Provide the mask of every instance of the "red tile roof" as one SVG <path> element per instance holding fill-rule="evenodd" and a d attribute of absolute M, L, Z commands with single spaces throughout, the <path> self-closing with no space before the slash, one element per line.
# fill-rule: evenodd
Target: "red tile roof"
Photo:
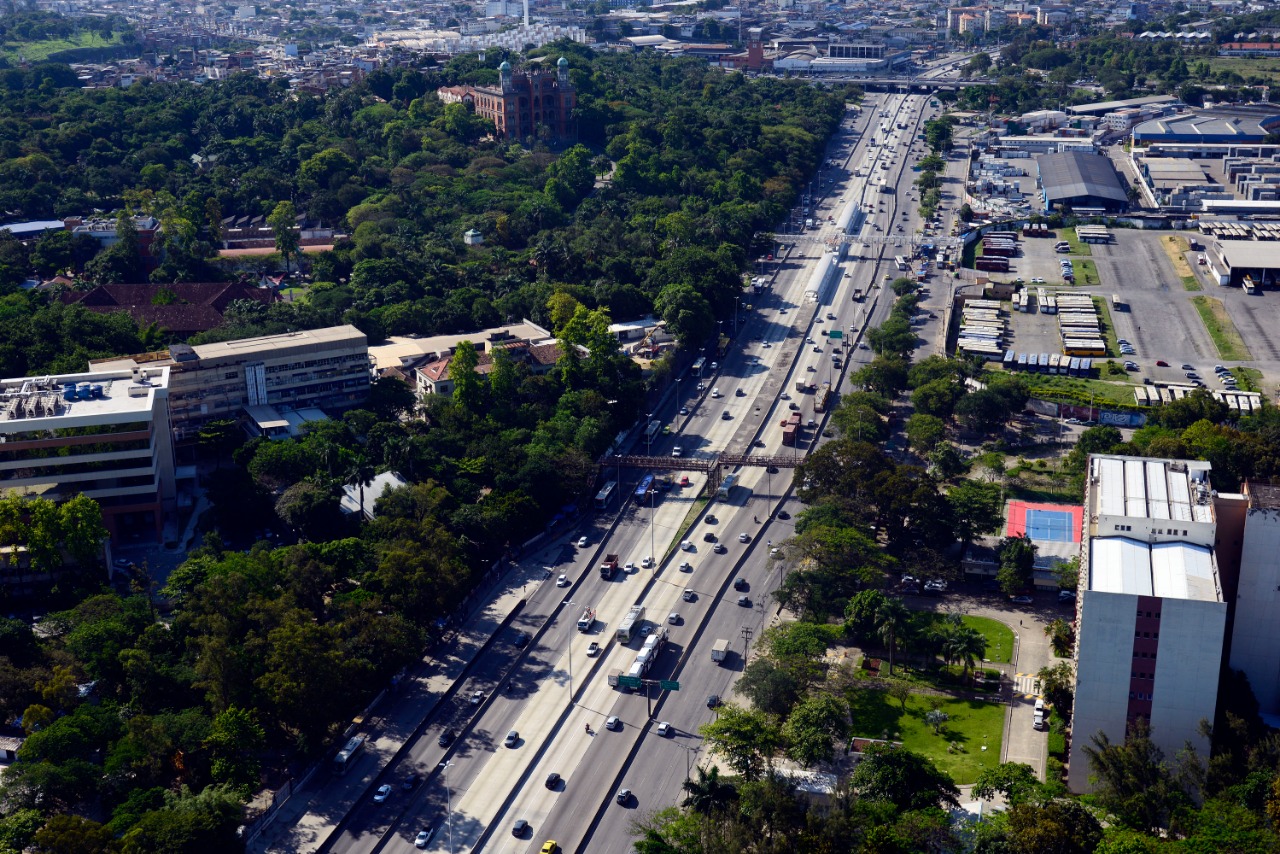
<path fill-rule="evenodd" d="M 210 330 L 221 324 L 227 307 L 236 299 L 249 299 L 268 305 L 279 300 L 278 294 L 272 290 L 238 283 L 175 283 L 171 284 L 116 284 L 100 285 L 87 292 L 65 292 L 62 298 L 65 303 L 78 303 L 95 312 L 106 313 L 126 311 L 141 325 L 155 324 L 173 333 L 186 334 Z M 154 301 L 163 291 L 170 291 L 178 298 L 173 303 L 156 305 Z"/>

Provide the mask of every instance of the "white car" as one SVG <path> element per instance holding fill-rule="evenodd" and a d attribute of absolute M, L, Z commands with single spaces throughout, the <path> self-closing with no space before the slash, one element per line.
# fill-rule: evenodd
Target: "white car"
<path fill-rule="evenodd" d="M 585 536 L 583 536 L 578 539 L 577 544 L 577 548 L 586 548 L 588 544 L 588 538 Z"/>
<path fill-rule="evenodd" d="M 681 620 L 681 615 L 677 612 L 672 612 L 668 615 L 667 620 L 668 624 L 674 625 L 678 625 Z"/>
<path fill-rule="evenodd" d="M 415 846 L 420 849 L 425 849 L 433 837 L 435 832 L 434 827 L 418 832 L 415 842 Z"/>
<path fill-rule="evenodd" d="M 681 542 L 680 548 L 685 551 L 692 551 L 694 548 L 694 544 L 689 540 L 685 540 Z"/>
<path fill-rule="evenodd" d="M 651 556 L 645 556 L 641 562 L 641 568 L 651 568 L 654 564 L 654 558 Z"/>
<path fill-rule="evenodd" d="M 569 580 L 565 574 L 560 574 L 557 580 L 557 586 L 562 588 L 569 586 Z"/>
<path fill-rule="evenodd" d="M 750 538 L 749 535 L 745 533 L 741 533 L 738 538 L 740 543 L 748 543 Z"/>
<path fill-rule="evenodd" d="M 663 737 L 668 737 L 672 731 L 672 727 L 670 723 L 664 721 L 659 723 L 656 729 L 656 735 Z"/>
<path fill-rule="evenodd" d="M 680 572 L 688 573 L 693 571 L 693 567 L 691 563 L 687 561 L 684 561 L 680 563 L 678 568 Z"/>
<path fill-rule="evenodd" d="M 392 786 L 389 784 L 382 784 L 377 790 L 373 798 L 375 803 L 384 803 L 388 798 L 392 791 Z"/>

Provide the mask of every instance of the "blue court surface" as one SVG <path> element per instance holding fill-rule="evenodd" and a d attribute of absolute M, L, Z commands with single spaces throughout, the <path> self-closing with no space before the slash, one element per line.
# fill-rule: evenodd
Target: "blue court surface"
<path fill-rule="evenodd" d="M 1031 539 L 1052 542 L 1074 542 L 1073 531 L 1074 518 L 1071 512 L 1054 510 L 1032 509 L 1026 509 L 1025 529 Z"/>

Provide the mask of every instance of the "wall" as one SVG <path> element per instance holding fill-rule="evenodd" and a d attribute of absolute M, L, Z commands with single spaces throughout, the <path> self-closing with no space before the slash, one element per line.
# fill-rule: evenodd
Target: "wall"
<path fill-rule="evenodd" d="M 1088 780 L 1090 767 L 1082 748 L 1092 745 L 1092 735 L 1102 730 L 1112 742 L 1123 741 L 1126 733 L 1136 608 L 1136 596 L 1084 590 L 1080 605 L 1080 624 L 1068 787 L 1075 792 L 1092 791 Z"/>
<path fill-rule="evenodd" d="M 1280 611 L 1280 568 L 1275 559 L 1280 552 L 1280 510 L 1251 510 L 1247 515 L 1240 564 L 1239 588 L 1235 601 L 1234 627 L 1231 645 L 1230 666 L 1246 673 L 1264 714 L 1280 713 L 1280 621 L 1276 616 Z"/>
<path fill-rule="evenodd" d="M 1214 719 L 1227 609 L 1224 603 L 1177 599 L 1163 599 L 1160 606 L 1162 611 L 1151 721 L 1151 739 L 1163 750 L 1167 760 L 1173 761 L 1186 742 L 1191 742 L 1200 757 L 1208 759 L 1210 742 L 1197 733 L 1201 720 L 1207 719 L 1211 725 Z"/>

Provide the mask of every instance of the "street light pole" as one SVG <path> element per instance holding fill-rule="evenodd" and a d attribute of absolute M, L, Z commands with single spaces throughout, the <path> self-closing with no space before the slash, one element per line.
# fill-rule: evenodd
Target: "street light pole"
<path fill-rule="evenodd" d="M 450 854 L 454 854 L 454 849 L 452 837 L 452 821 L 451 798 L 451 791 L 448 782 L 448 769 L 452 766 L 453 762 L 445 762 L 442 767 L 444 780 L 446 789 L 447 807 L 447 820 L 446 818 L 448 842 Z"/>
<path fill-rule="evenodd" d="M 567 633 L 566 646 L 566 653 L 568 660 L 568 675 L 569 679 L 568 683 L 569 691 L 569 705 L 573 706 L 573 687 L 572 664 L 572 652 L 571 645 L 572 633 Z M 563 604 L 572 608 L 576 607 L 576 603 L 566 599 Z"/>

